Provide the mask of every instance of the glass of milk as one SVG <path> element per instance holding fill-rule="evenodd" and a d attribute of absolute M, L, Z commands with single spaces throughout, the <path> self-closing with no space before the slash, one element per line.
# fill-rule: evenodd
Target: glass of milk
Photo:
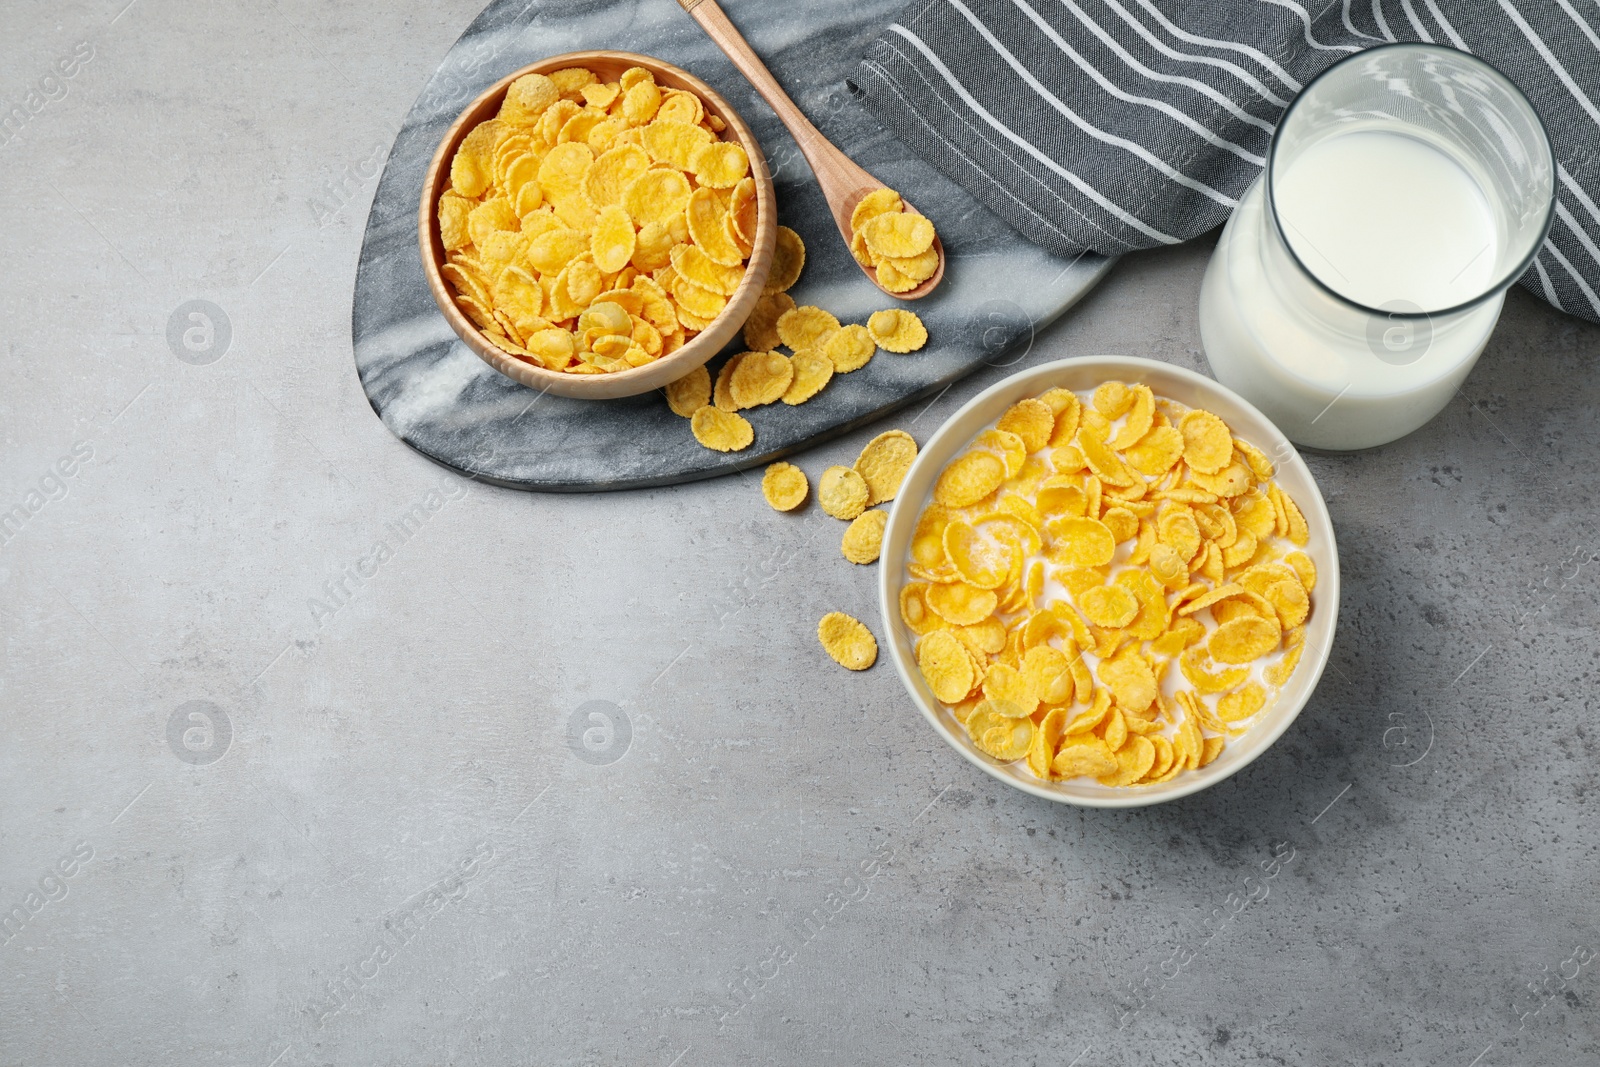
<path fill-rule="evenodd" d="M 1288 108 L 1274 134 L 1264 173 L 1247 191 L 1227 224 L 1203 280 L 1199 320 L 1205 351 L 1218 380 L 1256 405 L 1296 443 L 1314 448 L 1351 451 L 1388 443 L 1422 426 L 1448 403 L 1482 351 L 1498 317 L 1506 288 L 1528 269 L 1550 226 L 1554 203 L 1554 162 L 1545 129 L 1527 99 L 1498 71 L 1466 53 L 1429 44 L 1376 46 L 1335 63 L 1305 87 Z"/>

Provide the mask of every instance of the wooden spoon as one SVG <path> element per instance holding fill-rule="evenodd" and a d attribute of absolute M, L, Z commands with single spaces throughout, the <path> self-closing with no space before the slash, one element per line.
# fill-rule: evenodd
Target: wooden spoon
<path fill-rule="evenodd" d="M 772 108 L 794 138 L 816 177 L 847 247 L 852 242 L 851 215 L 857 204 L 867 195 L 886 186 L 848 158 L 841 150 L 826 139 L 794 104 L 715 0 L 678 0 L 683 8 L 695 19 Z M 900 300 L 917 300 L 927 295 L 941 282 L 945 267 L 945 253 L 937 234 L 932 245 L 939 262 L 932 276 L 908 292 L 888 294 Z M 863 273 L 882 290 L 874 267 L 862 266 Z M 919 214 L 908 202 L 903 205 L 908 212 Z"/>

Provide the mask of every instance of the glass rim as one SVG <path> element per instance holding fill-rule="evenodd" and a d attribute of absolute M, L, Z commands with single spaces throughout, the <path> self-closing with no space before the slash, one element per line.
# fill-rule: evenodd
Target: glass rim
<path fill-rule="evenodd" d="M 1548 127 L 1532 102 L 1507 76 L 1492 64 L 1470 53 L 1444 45 L 1416 42 L 1393 42 L 1368 47 L 1336 61 L 1314 76 L 1291 101 L 1278 122 L 1270 142 L 1264 169 L 1266 207 L 1274 229 L 1293 262 L 1317 287 L 1343 304 L 1365 313 L 1403 319 L 1422 320 L 1469 310 L 1510 286 L 1528 270 L 1548 236 L 1555 215 L 1556 197 L 1554 174 L 1556 163 Z M 1374 52 L 1401 49 L 1429 53 L 1441 53 L 1478 67 L 1527 107 L 1539 132 L 1552 175 L 1551 193 L 1536 240 L 1522 260 L 1474 297 L 1453 306 L 1430 311 L 1420 310 L 1415 312 L 1376 308 L 1344 295 L 1329 285 L 1303 261 L 1285 231 L 1277 209 L 1274 185 L 1277 155 L 1282 134 L 1298 106 L 1322 79 L 1346 64 L 1368 56 Z"/>

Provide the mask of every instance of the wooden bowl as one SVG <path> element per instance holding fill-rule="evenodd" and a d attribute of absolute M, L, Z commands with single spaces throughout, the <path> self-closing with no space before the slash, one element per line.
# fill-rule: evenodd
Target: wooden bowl
<path fill-rule="evenodd" d="M 777 225 L 774 187 L 759 141 L 735 110 L 707 84 L 680 68 L 648 56 L 618 51 L 577 51 L 549 57 L 509 74 L 476 98 L 453 123 L 441 141 L 426 173 L 418 215 L 419 244 L 423 269 L 436 304 L 457 335 L 491 367 L 526 386 L 561 396 L 590 399 L 605 399 L 635 395 L 664 386 L 705 363 L 738 333 L 762 293 L 773 258 Z M 510 83 L 529 73 L 547 73 L 572 66 L 587 67 L 603 80 L 615 81 L 626 69 L 637 66 L 651 71 L 659 85 L 699 95 L 707 112 L 720 117 L 727 126 L 723 138 L 736 140 L 748 155 L 757 195 L 757 231 L 742 283 L 708 327 L 676 351 L 643 366 L 604 374 L 557 373 L 528 363 L 500 349 L 454 302 L 453 292 L 439 270 L 447 262 L 439 228 L 437 202 L 449 185 L 450 164 L 460 143 L 472 129 L 498 112 Z"/>

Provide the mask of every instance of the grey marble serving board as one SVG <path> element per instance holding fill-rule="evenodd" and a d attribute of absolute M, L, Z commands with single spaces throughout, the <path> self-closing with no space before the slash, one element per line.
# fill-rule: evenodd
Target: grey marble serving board
<path fill-rule="evenodd" d="M 657 392 L 617 401 L 579 401 L 541 394 L 501 376 L 460 343 L 433 304 L 421 271 L 415 220 L 424 170 L 448 125 L 477 93 L 506 74 L 548 54 L 609 47 L 653 55 L 688 69 L 715 87 L 754 128 L 774 170 L 781 222 L 801 233 L 808 251 L 804 274 L 791 293 L 799 304 L 817 304 L 849 323 L 897 303 L 867 282 L 849 256 L 812 175 L 792 140 L 767 106 L 674 0 L 533 0 L 500 0 L 483 11 L 452 48 L 400 128 L 370 210 L 354 291 L 352 329 L 356 369 L 374 411 L 397 437 L 431 459 L 480 480 L 534 491 L 604 491 L 696 480 L 764 464 L 860 426 L 946 386 L 986 363 L 1003 362 L 1009 349 L 1074 303 L 1105 274 L 1112 261 L 1090 254 L 1074 260 L 1058 259 L 1031 245 L 885 132 L 854 99 L 847 81 L 865 47 L 902 8 L 904 0 L 811 0 L 802 6 L 733 1 L 723 5 L 798 104 L 833 142 L 936 220 L 948 253 L 947 276 L 935 294 L 914 305 L 929 328 L 930 342 L 920 354 L 901 356 L 881 352 L 867 367 L 836 379 L 803 406 L 775 405 L 745 413 L 755 428 L 755 443 L 742 453 L 724 454 L 702 448 Z"/>

